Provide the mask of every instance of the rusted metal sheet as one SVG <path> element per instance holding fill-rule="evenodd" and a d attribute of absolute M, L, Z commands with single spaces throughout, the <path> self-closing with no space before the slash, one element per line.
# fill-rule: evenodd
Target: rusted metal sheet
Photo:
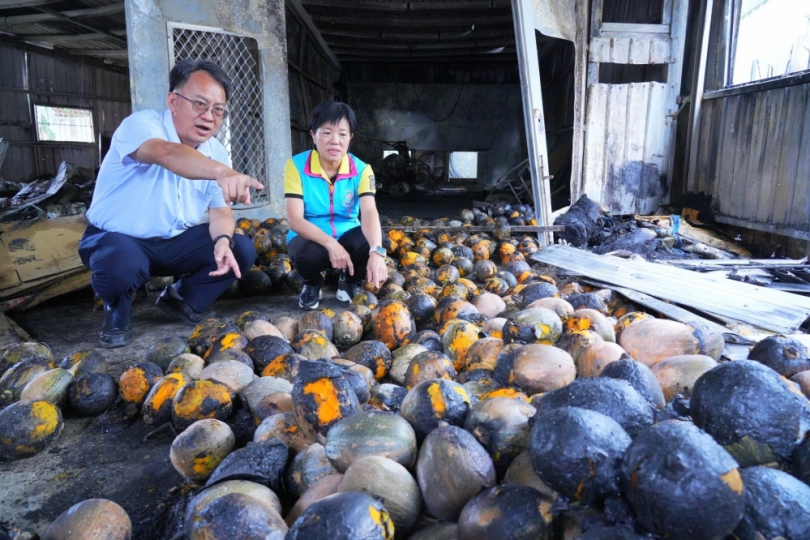
<path fill-rule="evenodd" d="M 593 199 L 607 204 L 614 213 L 627 214 L 631 213 L 648 214 L 655 211 L 667 189 L 666 172 L 666 153 L 670 143 L 670 131 L 661 112 L 666 86 L 661 83 L 633 83 L 625 85 L 598 84 L 591 87 L 587 111 L 586 134 L 586 151 L 584 167 L 585 186 L 584 193 Z"/>
<path fill-rule="evenodd" d="M 698 139 L 694 180 L 689 187 L 691 191 L 702 191 L 712 195 L 719 220 L 734 225 L 806 239 L 810 230 L 810 82 L 791 84 L 787 79 L 782 87 L 753 86 L 745 93 L 725 93 L 715 98 L 711 92 L 706 95 L 699 120 Z"/>
<path fill-rule="evenodd" d="M 668 202 L 674 145 L 675 125 L 678 107 L 676 103 L 683 64 L 684 36 L 688 3 L 684 0 L 663 1 L 661 24 L 639 24 L 623 22 L 603 22 L 601 0 L 593 0 L 589 62 L 587 105 L 585 115 L 585 152 L 580 189 L 572 189 L 572 193 L 585 194 L 609 207 L 612 212 L 622 214 L 650 214 L 661 204 Z M 599 83 L 599 67 L 601 63 L 636 65 L 667 65 L 667 82 L 634 82 L 626 84 Z"/>

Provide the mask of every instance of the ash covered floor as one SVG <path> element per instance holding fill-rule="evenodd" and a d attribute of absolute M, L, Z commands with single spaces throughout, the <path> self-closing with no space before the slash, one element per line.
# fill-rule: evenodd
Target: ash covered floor
<path fill-rule="evenodd" d="M 152 429 L 141 421 L 139 414 L 132 422 L 103 425 L 95 418 L 72 416 L 66 413 L 64 431 L 48 449 L 29 458 L 0 464 L 0 525 L 28 529 L 42 534 L 57 516 L 74 504 L 89 498 L 105 498 L 120 504 L 132 519 L 133 537 L 142 540 L 164 540 L 172 537 L 182 516 L 177 515 L 177 503 L 184 500 L 188 492 L 184 480 L 171 465 L 169 452 L 174 436 L 170 431 L 162 431 L 145 440 Z M 107 350 L 98 348 L 98 333 L 103 313 L 95 310 L 90 288 L 58 298 L 12 317 L 33 339 L 49 344 L 57 361 L 76 350 L 97 349 L 109 363 L 108 372 L 117 380 L 122 372 L 130 366 L 145 359 L 147 350 L 158 339 L 175 336 L 186 339 L 193 329 L 154 307 L 155 296 L 136 298 L 132 322 L 135 335 L 133 342 L 125 348 Z M 300 317 L 297 294 L 283 287 L 267 295 L 257 297 L 219 300 L 212 305 L 218 318 L 233 321 L 237 315 L 248 310 L 258 310 L 273 318 L 284 315 Z M 334 299 L 335 284 L 327 281 L 321 306 L 342 309 L 347 305 Z"/>

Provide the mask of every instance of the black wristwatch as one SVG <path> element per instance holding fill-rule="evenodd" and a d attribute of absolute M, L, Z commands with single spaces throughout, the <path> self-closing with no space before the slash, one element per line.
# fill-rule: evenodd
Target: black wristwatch
<path fill-rule="evenodd" d="M 234 248 L 234 242 L 233 238 L 229 235 L 225 234 L 223 234 L 218 236 L 212 241 L 215 245 L 219 240 L 223 238 L 227 238 L 229 242 L 229 248 L 232 249 Z"/>

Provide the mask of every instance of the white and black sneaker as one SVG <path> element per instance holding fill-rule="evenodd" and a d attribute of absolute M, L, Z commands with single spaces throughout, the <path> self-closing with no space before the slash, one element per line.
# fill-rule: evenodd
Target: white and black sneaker
<path fill-rule="evenodd" d="M 299 297 L 299 307 L 308 311 L 316 309 L 319 307 L 319 301 L 322 297 L 321 284 L 304 284 Z"/>
<path fill-rule="evenodd" d="M 344 302 L 351 302 L 356 294 L 361 291 L 361 286 L 358 282 L 349 281 L 346 277 L 346 273 L 342 272 L 339 278 L 336 296 L 337 300 Z"/>

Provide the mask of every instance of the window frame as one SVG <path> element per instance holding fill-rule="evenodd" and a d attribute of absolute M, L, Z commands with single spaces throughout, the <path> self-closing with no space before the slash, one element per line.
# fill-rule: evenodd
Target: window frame
<path fill-rule="evenodd" d="M 743 0 L 728 0 L 729 16 L 726 31 L 728 46 L 726 53 L 725 64 L 725 78 L 723 86 L 723 90 L 728 89 L 733 89 L 744 88 L 760 84 L 768 84 L 769 87 L 776 81 L 778 86 L 783 86 L 779 82 L 785 82 L 784 86 L 789 86 L 795 84 L 795 80 L 810 75 L 810 68 L 803 70 L 781 75 L 777 75 L 743 83 L 733 84 L 735 64 L 736 60 L 737 42 L 738 42 Z"/>
<path fill-rule="evenodd" d="M 447 163 L 446 167 L 448 172 L 448 179 L 461 180 L 475 180 L 477 181 L 480 174 L 480 169 L 479 165 L 480 157 L 480 151 L 476 150 L 451 150 L 447 152 Z M 454 153 L 475 154 L 476 164 L 476 175 L 473 177 L 464 176 L 462 177 L 454 177 L 450 176 L 450 172 L 452 167 L 452 157 Z"/>
<path fill-rule="evenodd" d="M 64 146 L 86 146 L 95 147 L 98 143 L 99 132 L 97 126 L 94 107 L 66 105 L 47 103 L 41 103 L 31 102 L 32 111 L 33 125 L 36 138 L 36 143 L 41 145 Z M 37 107 L 56 109 L 71 109 L 87 111 L 90 113 L 91 127 L 93 134 L 93 140 L 89 142 L 85 141 L 65 140 L 52 140 L 42 139 L 40 135 L 40 124 L 37 112 Z"/>

